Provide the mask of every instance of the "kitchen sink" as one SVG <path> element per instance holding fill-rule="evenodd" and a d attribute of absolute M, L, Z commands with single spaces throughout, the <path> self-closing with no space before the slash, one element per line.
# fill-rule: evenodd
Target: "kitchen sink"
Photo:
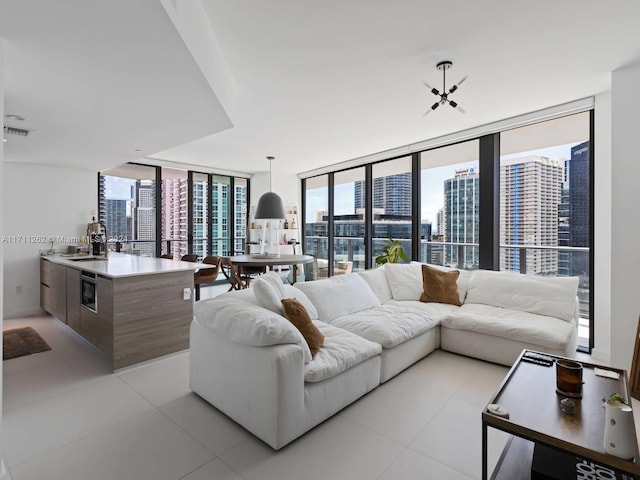
<path fill-rule="evenodd" d="M 77 262 L 86 261 L 92 261 L 107 260 L 107 258 L 103 257 L 80 257 L 78 258 L 68 258 L 69 261 Z"/>

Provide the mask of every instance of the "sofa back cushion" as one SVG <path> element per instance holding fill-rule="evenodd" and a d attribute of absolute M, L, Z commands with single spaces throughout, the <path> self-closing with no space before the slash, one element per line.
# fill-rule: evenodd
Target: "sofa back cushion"
<path fill-rule="evenodd" d="M 299 345 L 303 350 L 304 362 L 308 363 L 311 359 L 311 354 L 308 344 L 300 332 L 289 320 L 278 314 L 266 309 L 233 296 L 224 295 L 211 299 L 195 302 L 194 313 L 197 322 L 229 341 L 241 344 L 255 346 L 266 346 L 291 343 Z"/>
<path fill-rule="evenodd" d="M 411 300 L 418 301 L 422 295 L 423 287 L 422 263 L 418 262 L 412 262 L 408 264 L 385 264 L 384 268 L 392 294 L 393 300 Z M 464 303 L 468 287 L 472 272 L 465 270 L 458 270 L 447 267 L 434 265 L 429 264 L 429 267 L 446 272 L 457 271 L 461 272 L 456 282 L 460 304 Z"/>
<path fill-rule="evenodd" d="M 541 277 L 508 272 L 502 272 L 483 270 L 475 270 L 471 278 L 465 302 L 491 305 L 554 317 L 570 322 L 574 320 L 575 305 L 578 283 L 578 277 Z"/>
<path fill-rule="evenodd" d="M 374 268 L 367 270 L 357 272 L 368 284 L 382 305 L 393 298 L 392 293 L 384 268 Z"/>
<path fill-rule="evenodd" d="M 335 318 L 357 312 L 380 305 L 380 302 L 365 280 L 357 274 L 349 273 L 321 280 L 306 282 L 296 283 L 295 287 L 304 292 L 316 308 L 321 321 L 330 322 Z"/>

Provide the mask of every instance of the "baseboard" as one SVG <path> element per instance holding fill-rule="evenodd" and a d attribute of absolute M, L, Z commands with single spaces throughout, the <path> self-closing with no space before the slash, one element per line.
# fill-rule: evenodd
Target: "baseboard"
<path fill-rule="evenodd" d="M 591 359 L 596 363 L 602 364 L 610 367 L 611 357 L 609 352 L 607 352 L 595 349 L 592 349 L 591 354 Z"/>

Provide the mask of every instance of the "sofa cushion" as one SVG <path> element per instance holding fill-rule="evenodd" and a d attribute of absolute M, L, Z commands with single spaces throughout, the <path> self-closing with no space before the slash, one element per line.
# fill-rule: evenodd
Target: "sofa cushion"
<path fill-rule="evenodd" d="M 488 305 L 465 303 L 458 311 L 442 318 L 441 325 L 446 328 L 476 332 L 540 346 L 550 349 L 564 349 L 571 338 L 576 326 L 559 318 Z"/>
<path fill-rule="evenodd" d="M 282 316 L 271 311 L 233 296 L 222 295 L 216 298 L 195 302 L 194 313 L 195 317 L 202 326 L 210 329 L 229 341 L 246 345 L 259 346 L 266 346 L 291 343 L 299 345 L 303 350 L 304 362 L 308 363 L 311 359 L 311 353 L 308 345 L 301 333 L 292 323 Z"/>
<path fill-rule="evenodd" d="M 313 322 L 325 337 L 323 346 L 318 352 L 314 359 L 305 366 L 304 381 L 309 382 L 318 382 L 331 378 L 368 359 L 381 353 L 382 349 L 381 345 L 367 340 L 355 334 L 320 321 Z"/>
<path fill-rule="evenodd" d="M 421 263 L 413 262 L 408 264 L 388 263 L 384 265 L 384 270 L 387 277 L 391 292 L 394 300 L 418 300 L 423 292 Z"/>
<path fill-rule="evenodd" d="M 240 291 L 253 291 L 255 296 L 255 301 L 251 302 L 281 315 L 283 312 L 281 300 L 285 298 L 296 298 L 304 306 L 312 320 L 318 319 L 318 313 L 316 308 L 303 292 L 289 285 L 284 284 L 277 273 L 273 272 L 269 272 L 266 274 L 262 274 L 252 282 L 252 288 Z"/>
<path fill-rule="evenodd" d="M 313 359 L 322 345 L 324 340 L 324 336 L 312 322 L 304 306 L 296 298 L 281 299 L 284 317 L 288 320 L 300 331 L 307 343 L 311 353 Z"/>
<path fill-rule="evenodd" d="M 401 306 L 391 305 L 382 305 L 373 308 L 334 319 L 331 324 L 349 331 L 369 340 L 380 344 L 386 348 L 391 348 L 429 330 L 438 325 L 438 319 L 423 314 L 417 310 Z"/>
<path fill-rule="evenodd" d="M 393 300 L 419 300 L 423 291 L 423 286 L 422 263 L 418 262 L 412 262 L 408 264 L 385 264 L 384 268 L 392 294 Z M 444 272 L 457 271 L 461 272 L 456 282 L 460 304 L 464 302 L 472 272 L 464 270 L 454 269 L 447 267 L 429 264 L 430 267 Z"/>
<path fill-rule="evenodd" d="M 460 307 L 453 305 L 433 302 L 425 303 L 418 300 L 410 301 L 403 301 L 391 300 L 384 305 L 392 305 L 407 308 L 421 312 L 422 315 L 431 320 L 439 321 L 444 316 L 458 311 Z"/>
<path fill-rule="evenodd" d="M 335 318 L 376 306 L 380 305 L 380 302 L 365 280 L 357 274 L 351 273 L 326 279 L 308 282 L 297 283 L 295 287 L 306 294 L 318 311 L 319 319 L 325 322 L 330 322 Z"/>
<path fill-rule="evenodd" d="M 465 303 L 492 305 L 527 312 L 556 317 L 571 323 L 574 319 L 575 307 L 575 298 L 577 293 L 578 277 L 541 277 L 508 272 L 501 272 L 482 270 L 475 270 L 470 282 Z"/>
<path fill-rule="evenodd" d="M 393 298 L 390 286 L 384 268 L 375 268 L 357 272 L 368 284 L 380 302 L 382 304 Z"/>
<path fill-rule="evenodd" d="M 420 301 L 425 303 L 430 302 L 443 303 L 457 305 L 461 305 L 457 288 L 457 280 L 460 274 L 458 270 L 448 271 L 442 271 L 431 267 L 423 263 L 422 267 L 423 283 L 423 291 L 420 297 Z"/>

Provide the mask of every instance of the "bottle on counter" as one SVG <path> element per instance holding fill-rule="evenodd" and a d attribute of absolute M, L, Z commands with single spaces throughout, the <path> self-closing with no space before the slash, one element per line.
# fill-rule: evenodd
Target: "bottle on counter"
<path fill-rule="evenodd" d="M 282 228 L 286 229 L 289 229 L 289 224 L 288 219 L 285 219 L 284 222 L 284 227 Z"/>
<path fill-rule="evenodd" d="M 296 218 L 292 219 L 291 225 L 291 229 L 296 229 L 297 227 L 296 219 L 294 219 Z"/>

